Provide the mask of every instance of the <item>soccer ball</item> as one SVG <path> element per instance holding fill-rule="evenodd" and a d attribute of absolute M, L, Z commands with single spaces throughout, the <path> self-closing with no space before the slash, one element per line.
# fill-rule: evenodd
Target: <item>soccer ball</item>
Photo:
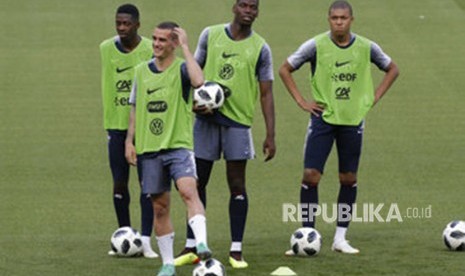
<path fill-rule="evenodd" d="M 141 235 L 134 229 L 130 227 L 126 226 L 127 227 L 122 227 L 118 229 L 112 234 L 111 239 L 111 245 L 112 249 L 118 256 L 129 257 L 134 256 L 142 252 L 142 244 Z"/>
<path fill-rule="evenodd" d="M 205 261 L 201 261 L 195 268 L 193 271 L 193 276 L 222 276 L 226 275 L 225 269 L 222 263 L 217 260 L 212 258 Z"/>
<path fill-rule="evenodd" d="M 322 242 L 321 236 L 317 230 L 313 228 L 309 227 L 303 227 L 296 230 L 292 235 L 290 241 L 291 248 L 294 254 L 301 256 L 312 256 L 318 254 L 320 250 Z"/>
<path fill-rule="evenodd" d="M 451 221 L 446 227 L 443 232 L 443 239 L 446 246 L 451 250 L 460 251 L 464 251 L 465 249 L 465 222 L 463 221 Z"/>
<path fill-rule="evenodd" d="M 217 83 L 208 81 L 198 88 L 194 90 L 194 100 L 197 107 L 205 107 L 210 110 L 219 108 L 223 105 L 225 96 L 222 87 Z"/>

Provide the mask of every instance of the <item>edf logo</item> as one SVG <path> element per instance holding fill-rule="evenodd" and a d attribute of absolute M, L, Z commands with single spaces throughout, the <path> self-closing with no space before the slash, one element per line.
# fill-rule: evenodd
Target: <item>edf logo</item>
<path fill-rule="evenodd" d="M 356 80 L 357 76 L 357 74 L 355 73 L 341 73 L 337 74 L 338 73 L 334 74 L 333 73 L 332 77 L 331 77 L 334 82 L 353 82 Z"/>
<path fill-rule="evenodd" d="M 129 101 L 129 97 L 119 97 L 121 98 L 116 97 L 115 96 L 114 101 L 115 106 L 128 106 L 130 104 Z"/>

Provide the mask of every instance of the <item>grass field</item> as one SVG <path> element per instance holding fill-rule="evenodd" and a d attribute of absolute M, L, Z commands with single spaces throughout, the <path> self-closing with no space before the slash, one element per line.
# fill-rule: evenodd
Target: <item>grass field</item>
<path fill-rule="evenodd" d="M 265 164 L 261 155 L 248 166 L 249 215 L 243 250 L 251 268 L 241 271 L 226 268 L 229 275 L 268 275 L 279 266 L 287 266 L 300 275 L 462 275 L 465 254 L 447 251 L 441 239 L 442 228 L 453 219 L 464 219 L 465 114 L 463 108 L 465 77 L 465 35 L 465 0 L 352 0 L 356 18 L 352 30 L 377 41 L 398 64 L 402 75 L 388 94 L 368 116 L 359 180 L 358 203 L 397 204 L 404 221 L 352 223 L 348 237 L 362 252 L 357 256 L 345 256 L 331 252 L 330 247 L 335 225 L 318 220 L 317 228 L 323 236 L 323 249 L 316 258 L 285 258 L 282 253 L 288 248 L 290 235 L 301 224 L 282 221 L 282 203 L 297 203 L 302 163 L 302 148 L 308 115 L 299 110 L 285 90 L 277 74 L 277 69 L 284 59 L 305 40 L 327 29 L 326 14 L 330 1 L 291 1 L 263 0 L 255 29 L 267 39 L 273 51 L 276 76 L 274 90 L 276 105 L 278 154 L 272 162 Z M 117 226 L 112 205 L 110 172 L 107 165 L 106 135 L 102 127 L 101 110 L 99 44 L 103 39 L 114 35 L 114 11 L 121 1 L 3 0 L 0 4 L 0 22 L 2 29 L 0 48 L 0 218 L 0 275 L 154 275 L 160 264 L 160 260 L 110 258 L 106 255 L 110 236 Z M 208 25 L 230 21 L 232 1 L 204 0 L 151 1 L 135 0 L 141 11 L 141 35 L 150 36 L 153 25 L 163 20 L 175 20 L 187 29 L 193 49 L 202 29 Z M 227 221 L 227 197 L 223 161 L 215 166 L 209 190 L 208 222 L 209 242 L 217 258 L 226 264 L 229 245 L 229 227 Z M 320 202 L 333 204 L 338 188 L 335 156 L 331 154 L 320 190 Z M 182 248 L 184 240 L 184 208 L 175 194 L 173 217 L 177 232 L 175 252 Z M 139 229 L 138 188 L 133 174 L 131 187 L 133 201 L 131 213 L 134 226 Z M 256 150 L 260 149 L 264 131 L 261 115 L 257 113 L 254 131 Z M 430 218 L 408 218 L 407 210 L 429 208 L 433 211 Z M 296 75 L 298 83 L 310 93 L 307 81 L 308 70 L 300 70 Z M 193 267 L 178 268 L 179 275 L 190 275 Z M 375 73 L 376 82 L 382 74 Z"/>

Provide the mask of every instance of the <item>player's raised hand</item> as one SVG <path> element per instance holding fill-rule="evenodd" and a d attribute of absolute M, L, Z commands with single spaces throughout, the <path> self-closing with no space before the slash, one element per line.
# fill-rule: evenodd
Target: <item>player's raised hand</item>
<path fill-rule="evenodd" d="M 175 28 L 174 27 L 173 34 L 176 36 L 177 40 L 177 45 L 182 46 L 187 46 L 188 44 L 188 39 L 187 34 L 185 30 L 179 27 Z"/>

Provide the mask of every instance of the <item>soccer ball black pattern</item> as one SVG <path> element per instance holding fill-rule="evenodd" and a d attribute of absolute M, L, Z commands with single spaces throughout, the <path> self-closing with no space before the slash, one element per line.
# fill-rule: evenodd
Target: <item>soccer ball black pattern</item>
<path fill-rule="evenodd" d="M 225 269 L 223 265 L 218 260 L 211 258 L 213 259 L 205 260 L 207 261 L 202 261 L 197 265 L 193 271 L 193 276 L 222 276 L 226 275 Z"/>
<path fill-rule="evenodd" d="M 316 229 L 309 227 L 303 227 L 296 230 L 292 235 L 290 241 L 291 248 L 294 254 L 301 256 L 313 256 L 319 253 L 321 247 L 322 241 L 321 235 L 319 233 Z"/>
<path fill-rule="evenodd" d="M 194 100 L 197 107 L 205 107 L 211 110 L 220 108 L 223 105 L 225 96 L 222 87 L 218 83 L 207 81 L 200 87 L 194 90 Z"/>
<path fill-rule="evenodd" d="M 446 227 L 443 232 L 443 239 L 445 244 L 450 250 L 461 251 L 465 251 L 465 222 L 457 220 L 458 221 L 453 221 L 449 223 Z"/>
<path fill-rule="evenodd" d="M 124 257 L 131 257 L 142 253 L 142 242 L 140 234 L 134 229 L 130 227 L 121 227 L 114 232 L 111 237 L 111 246 L 113 251 L 116 252 L 116 255 Z"/>

